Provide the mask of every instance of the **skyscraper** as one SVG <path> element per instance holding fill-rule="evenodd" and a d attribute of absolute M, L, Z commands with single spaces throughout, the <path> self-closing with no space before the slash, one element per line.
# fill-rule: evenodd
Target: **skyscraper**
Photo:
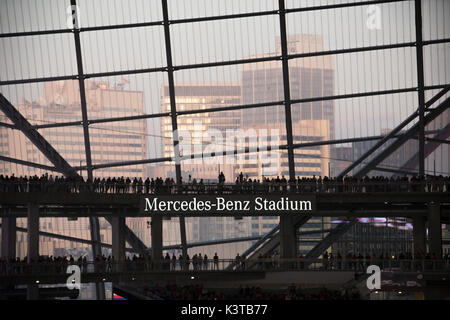
<path fill-rule="evenodd" d="M 239 83 L 176 83 L 175 87 L 177 111 L 204 110 L 220 107 L 239 105 L 241 97 L 241 87 Z M 181 115 L 177 116 L 177 123 L 180 134 L 184 133 L 190 135 L 192 149 L 181 148 L 182 156 L 193 154 L 198 150 L 203 151 L 207 144 L 219 143 L 210 139 L 211 130 L 218 130 L 225 137 L 227 130 L 239 129 L 241 125 L 241 112 L 232 110 L 217 112 Z M 186 218 L 186 225 L 187 241 L 194 242 L 239 237 L 248 235 L 248 224 L 245 219 L 239 221 L 229 217 L 196 217 L 194 218 Z M 189 175 L 198 181 L 203 178 L 206 183 L 210 180 L 217 181 L 219 172 L 223 172 L 226 178 L 226 182 L 232 182 L 235 174 L 235 164 L 225 162 L 225 157 L 200 159 L 200 162 L 185 160 L 181 166 L 183 179 L 187 183 Z M 211 247 L 202 247 L 201 251 L 212 257 L 216 251 L 221 258 L 234 258 L 236 252 L 241 252 L 246 248 L 244 243 L 237 243 Z M 162 151 L 163 157 L 174 157 L 172 134 L 172 127 L 170 118 L 166 118 L 161 121 Z M 175 218 L 170 220 L 165 220 L 163 225 L 164 241 L 165 245 L 179 244 L 179 220 Z M 174 163 L 156 167 L 153 172 L 155 176 L 175 178 Z M 161 112 L 170 112 L 170 104 L 169 89 L 167 84 L 163 84 L 161 91 Z M 234 146 L 228 146 L 224 141 L 223 150 L 232 150 Z M 198 253 L 198 248 L 191 254 Z M 215 163 L 207 163 L 208 159 Z"/>
<path fill-rule="evenodd" d="M 177 111 L 202 110 L 218 107 L 223 107 L 240 104 L 240 93 L 241 89 L 239 83 L 177 83 L 175 86 Z M 224 136 L 227 129 L 239 129 L 241 122 L 241 116 L 240 111 L 230 111 L 181 115 L 177 119 L 179 133 L 185 132 L 191 135 L 191 139 L 192 149 L 188 150 L 182 148 L 181 152 L 193 154 L 197 149 L 194 147 L 200 147 L 199 150 L 203 150 L 203 147 L 209 142 L 208 131 L 213 130 L 219 130 Z M 228 180 L 232 179 L 234 174 L 234 166 L 225 164 L 221 159 L 217 159 L 214 164 L 209 164 L 204 161 L 200 164 L 195 164 L 195 161 L 183 161 L 182 166 L 182 174 L 185 181 L 190 174 L 193 178 L 213 179 L 217 179 L 219 171 L 223 171 Z M 163 157 L 173 157 L 173 151 L 172 128 L 170 118 L 164 118 L 161 124 L 161 134 L 163 138 L 163 142 L 162 151 Z M 168 86 L 164 84 L 161 91 L 161 112 L 170 112 L 170 102 Z M 168 164 L 156 170 L 157 175 L 174 177 L 174 168 L 173 164 Z M 188 154 L 182 154 L 183 157 Z"/>
<path fill-rule="evenodd" d="M 332 56 L 323 56 L 294 59 L 289 60 L 290 94 L 291 100 L 328 96 L 332 95 L 334 91 L 334 64 Z M 242 104 L 248 104 L 279 101 L 284 101 L 284 89 L 281 62 L 275 61 L 243 65 L 241 74 L 242 88 Z M 296 123 L 300 120 L 330 120 L 330 137 L 334 138 L 334 101 L 327 101 L 318 101 L 292 105 L 292 122 Z M 242 126 L 281 123 L 285 123 L 284 107 L 264 107 L 242 110 Z M 323 51 L 322 35 L 295 34 L 288 36 L 288 53 L 292 54 L 310 52 L 312 50 Z M 281 54 L 280 40 L 277 36 L 276 43 L 276 54 Z"/>
<path fill-rule="evenodd" d="M 289 74 L 290 96 L 291 100 L 330 96 L 334 94 L 334 62 L 331 56 L 289 59 Z M 293 143 L 299 143 L 323 141 L 334 138 L 334 102 L 330 100 L 324 100 L 291 105 Z M 242 104 L 249 104 L 279 101 L 285 101 L 281 60 L 269 62 L 243 65 L 241 74 L 242 88 Z M 285 108 L 280 106 L 267 107 L 246 109 L 242 110 L 242 127 L 256 129 L 267 128 L 279 128 L 280 135 L 277 142 L 272 144 L 287 145 L 285 122 Z M 328 174 L 328 164 L 330 156 L 330 146 L 309 146 L 294 150 L 296 176 L 302 177 L 323 176 Z M 239 166 L 236 170 L 253 179 L 262 179 L 263 176 L 270 177 L 284 176 L 289 180 L 289 168 L 287 150 L 279 151 L 278 163 L 277 167 L 268 167 L 251 160 Z M 323 50 L 322 35 L 295 34 L 287 36 L 288 53 L 293 54 Z M 278 224 L 278 217 L 252 217 L 251 225 L 252 235 L 265 234 Z M 313 218 L 299 230 L 302 231 L 320 231 L 328 228 L 328 219 Z M 306 252 L 314 246 L 315 241 L 300 245 L 299 252 Z M 276 54 L 281 54 L 280 37 L 276 38 Z"/>

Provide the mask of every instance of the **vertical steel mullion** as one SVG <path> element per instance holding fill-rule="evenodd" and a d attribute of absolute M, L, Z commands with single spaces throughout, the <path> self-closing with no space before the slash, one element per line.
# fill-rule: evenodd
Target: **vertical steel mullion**
<path fill-rule="evenodd" d="M 282 68 L 284 93 L 285 119 L 289 170 L 289 181 L 295 180 L 295 167 L 293 145 L 292 120 L 291 113 L 291 100 L 290 93 L 289 72 L 288 57 L 287 42 L 286 19 L 285 4 L 284 0 L 279 0 L 280 39 L 282 55 Z M 289 259 L 296 258 L 297 254 L 298 244 L 296 234 L 296 230 L 292 216 L 282 215 L 280 218 L 280 257 Z"/>
<path fill-rule="evenodd" d="M 171 112 L 172 131 L 175 162 L 175 170 L 177 185 L 179 186 L 181 182 L 181 167 L 179 149 L 179 140 L 177 128 L 177 116 L 175 96 L 174 79 L 173 73 L 174 73 L 171 50 L 170 29 L 169 25 L 170 23 L 168 15 L 168 7 L 167 0 L 162 0 L 163 20 L 165 41 L 167 66 L 168 80 Z M 187 257 L 187 246 L 185 224 L 185 220 L 183 216 L 179 216 L 180 226 L 180 233 L 182 249 L 182 256 Z"/>
<path fill-rule="evenodd" d="M 291 99 L 290 94 L 289 71 L 288 60 L 287 39 L 286 22 L 285 5 L 284 0 L 279 0 L 280 36 L 282 56 L 282 66 L 283 78 L 284 94 L 285 116 L 285 120 L 287 139 L 287 144 L 289 167 L 289 178 L 293 181 L 295 178 L 295 167 L 293 145 L 292 121 L 291 112 Z"/>
<path fill-rule="evenodd" d="M 70 1 L 72 8 L 72 14 L 75 13 L 76 24 L 74 24 L 73 29 L 76 54 L 78 77 L 80 96 L 80 102 L 82 115 L 85 149 L 88 178 L 93 183 L 92 162 L 90 145 L 88 116 L 87 112 L 86 99 L 83 68 L 80 36 L 80 32 L 76 0 L 72 0 Z M 98 217 L 89 217 L 91 238 L 92 242 L 93 258 L 101 255 L 100 229 Z M 105 287 L 103 283 L 96 283 L 96 298 L 100 300 L 105 300 Z"/>
<path fill-rule="evenodd" d="M 424 135 L 425 127 L 424 122 L 425 104 L 424 81 L 423 49 L 422 30 L 422 17 L 421 0 L 415 0 L 415 20 L 416 42 L 416 49 L 417 71 L 418 91 L 419 113 L 419 166 L 418 164 L 419 171 L 419 175 L 424 175 L 425 169 L 425 153 L 424 149 L 425 141 L 425 133 Z"/>
<path fill-rule="evenodd" d="M 74 26 L 73 32 L 74 34 L 75 45 L 77 65 L 78 74 L 77 79 L 78 77 L 80 96 L 80 101 L 82 116 L 82 121 L 84 137 L 86 160 L 88 177 L 91 181 L 93 179 L 92 168 L 92 162 L 90 145 L 88 116 L 87 113 L 86 98 L 84 80 L 84 74 L 83 69 L 81 48 L 80 35 L 80 31 L 78 26 Z M 76 8 L 76 0 L 71 0 L 72 8 Z"/>

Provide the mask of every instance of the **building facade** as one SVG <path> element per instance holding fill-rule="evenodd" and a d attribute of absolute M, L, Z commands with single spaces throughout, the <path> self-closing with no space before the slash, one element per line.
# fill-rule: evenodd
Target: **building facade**
<path fill-rule="evenodd" d="M 317 97 L 333 96 L 334 90 L 334 62 L 332 56 L 289 59 L 289 74 L 290 96 L 292 101 Z M 334 104 L 332 100 L 293 103 L 291 107 L 293 138 L 293 144 L 322 141 L 332 139 L 335 135 Z M 242 104 L 253 104 L 285 100 L 282 67 L 281 61 L 272 61 L 268 62 L 243 65 L 241 71 L 242 93 Z M 242 110 L 242 128 L 264 129 L 278 128 L 280 135 L 276 142 L 279 145 L 287 145 L 284 106 L 273 106 L 246 109 Z M 328 175 L 330 154 L 330 146 L 311 146 L 294 149 L 294 158 L 296 175 L 302 177 L 308 177 Z M 262 165 L 259 155 L 256 159 L 251 159 L 236 169 L 252 179 L 261 179 L 265 177 L 277 177 L 289 179 L 289 167 L 287 151 L 283 150 L 278 153 L 277 166 Z M 287 36 L 288 53 L 292 54 L 323 50 L 323 40 L 321 35 L 296 34 Z M 279 223 L 279 217 L 252 217 L 251 224 L 251 235 L 264 235 Z M 322 230 L 328 228 L 330 221 L 314 218 L 300 228 L 298 232 L 316 232 L 318 241 L 322 236 Z M 315 240 L 306 242 L 299 240 L 298 254 L 307 252 L 316 244 Z M 281 54 L 281 38 L 277 37 L 275 45 L 277 55 Z"/>
<path fill-rule="evenodd" d="M 81 123 L 81 114 L 78 81 L 59 81 L 44 83 L 42 94 L 34 101 L 27 101 L 15 106 L 21 114 L 33 124 L 37 125 L 50 123 L 80 121 L 80 125 L 38 130 L 71 166 L 86 166 L 84 135 Z M 147 158 L 147 128 L 145 119 L 132 121 L 116 122 L 101 124 L 91 124 L 89 128 L 92 159 L 92 164 L 144 159 Z M 111 86 L 106 82 L 85 81 L 88 115 L 90 119 L 139 115 L 144 113 L 143 91 L 124 90 L 123 86 Z M 1 143 L 1 154 L 10 157 L 51 166 L 51 164 L 45 157 L 20 131 L 0 127 Z M 63 218 L 40 218 L 40 230 L 47 232 L 86 239 L 90 239 L 89 218 L 79 218 L 76 222 Z M 51 256 L 71 254 L 75 257 L 85 254 L 91 254 L 90 246 L 76 242 L 40 236 L 40 254 Z M 94 177 L 146 177 L 148 173 L 145 165 L 124 167 L 115 167 L 93 171 Z M 0 175 L 28 176 L 41 175 L 46 171 L 9 162 L 0 162 Z M 147 219 L 139 218 L 127 218 L 127 224 L 146 244 L 150 246 L 150 233 L 147 227 Z M 111 243 L 111 226 L 101 217 L 100 222 L 101 242 Z M 22 257 L 26 256 L 26 232 L 17 232 L 17 256 Z M 26 219 L 17 219 L 17 226 L 27 228 Z M 87 171 L 79 171 L 86 179 Z M 9 122 L 4 115 L 2 121 Z"/>
<path fill-rule="evenodd" d="M 334 91 L 334 62 L 331 56 L 313 57 L 289 60 L 289 73 L 290 95 L 291 100 L 331 96 Z M 242 104 L 248 104 L 279 101 L 284 101 L 284 88 L 281 61 L 270 61 L 265 63 L 246 64 L 242 66 L 241 74 L 242 92 Z M 331 139 L 335 135 L 334 114 L 334 104 L 333 100 L 301 103 L 292 105 L 291 110 L 293 124 L 301 120 L 328 120 L 330 124 L 329 130 Z M 247 126 L 280 123 L 285 123 L 285 111 L 282 106 L 273 107 L 253 108 L 242 110 L 243 127 Z M 298 54 L 308 52 L 312 50 L 323 51 L 323 40 L 321 35 L 295 34 L 287 37 L 289 54 Z M 275 56 L 281 54 L 280 40 L 277 36 Z"/>
<path fill-rule="evenodd" d="M 213 133 L 220 133 L 225 140 L 227 131 L 232 131 L 240 129 L 241 123 L 241 110 L 181 115 L 177 116 L 177 125 L 180 138 L 180 156 L 185 156 L 189 154 L 200 154 L 210 147 L 216 146 L 219 142 L 212 138 Z M 176 83 L 175 87 L 177 111 L 205 110 L 214 108 L 239 105 L 241 97 L 241 87 L 239 83 Z M 185 219 L 187 239 L 188 242 L 200 242 L 246 236 L 249 234 L 247 219 L 238 220 L 228 217 L 192 217 Z M 203 179 L 205 183 L 217 183 L 219 173 L 224 172 L 226 183 L 234 181 L 236 163 L 227 163 L 225 157 L 212 158 L 185 160 L 181 162 L 182 177 L 184 182 L 188 182 L 189 178 L 198 180 Z M 206 246 L 188 250 L 190 256 L 199 252 L 212 258 L 217 251 L 220 258 L 234 258 L 237 252 L 242 252 L 246 247 L 246 243 L 233 243 L 217 246 Z M 173 157 L 174 153 L 172 128 L 171 119 L 167 117 L 161 121 L 162 151 L 163 157 Z M 178 217 L 163 221 L 164 245 L 178 244 L 180 240 L 179 221 Z M 175 167 L 173 162 L 153 168 L 154 176 L 175 178 Z M 170 98 L 168 84 L 163 84 L 161 91 L 161 112 L 170 112 Z M 222 150 L 233 150 L 234 146 L 227 145 L 226 141 L 222 141 Z M 187 142 L 182 140 L 188 136 L 191 146 Z M 177 255 L 181 252 L 173 250 Z"/>

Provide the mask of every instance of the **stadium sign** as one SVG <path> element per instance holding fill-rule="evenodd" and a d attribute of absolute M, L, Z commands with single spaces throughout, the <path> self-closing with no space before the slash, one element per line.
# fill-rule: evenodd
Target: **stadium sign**
<path fill-rule="evenodd" d="M 316 200 L 314 195 L 281 194 L 279 195 L 248 195 L 244 194 L 234 195 L 190 195 L 183 194 L 179 195 L 158 195 L 143 197 L 141 204 L 141 210 L 149 215 L 188 215 L 194 213 L 201 213 L 207 215 L 240 215 L 244 216 L 253 215 L 305 214 L 309 214 L 316 210 Z"/>

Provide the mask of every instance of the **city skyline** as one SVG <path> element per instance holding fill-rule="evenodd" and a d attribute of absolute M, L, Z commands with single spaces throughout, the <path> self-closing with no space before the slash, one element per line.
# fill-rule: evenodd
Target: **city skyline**
<path fill-rule="evenodd" d="M 99 125 L 91 127 L 90 142 L 93 161 L 111 162 L 140 159 L 147 156 L 146 122 L 142 120 L 135 120 L 119 126 Z M 60 81 L 56 82 L 44 83 L 42 95 L 35 101 L 25 101 L 16 107 L 32 124 L 38 124 L 61 121 L 81 121 L 80 100 L 78 82 L 72 81 Z M 102 115 L 119 116 L 125 113 L 141 114 L 143 109 L 143 92 L 126 90 L 112 86 L 106 82 L 86 81 L 86 93 L 89 116 L 93 119 L 102 117 Z M 84 136 L 81 125 L 72 127 L 41 130 L 41 133 L 73 167 L 85 164 Z M 4 155 L 36 163 L 52 165 L 44 155 L 20 132 L 0 127 L 0 153 Z M 80 218 L 75 221 L 59 218 L 41 218 L 40 223 L 40 231 L 62 234 L 72 237 L 78 237 L 86 240 L 90 239 L 89 218 Z M 40 254 L 50 256 L 56 256 L 66 253 L 74 255 L 91 255 L 89 244 L 82 244 L 72 241 L 40 236 Z M 110 168 L 96 171 L 94 176 L 98 178 L 148 176 L 148 168 L 145 164 L 137 166 Z M 0 175 L 30 176 L 47 174 L 60 177 L 58 173 L 2 161 L 0 167 Z M 147 223 L 151 219 L 127 218 L 127 225 L 149 246 L 150 238 Z M 102 218 L 100 222 L 100 234 L 102 243 L 111 243 L 111 226 Z M 27 241 L 25 233 L 18 233 L 16 254 L 22 258 L 26 255 Z M 17 219 L 17 227 L 27 228 L 27 219 Z M 1 115 L 0 120 L 7 123 L 6 117 Z"/>

